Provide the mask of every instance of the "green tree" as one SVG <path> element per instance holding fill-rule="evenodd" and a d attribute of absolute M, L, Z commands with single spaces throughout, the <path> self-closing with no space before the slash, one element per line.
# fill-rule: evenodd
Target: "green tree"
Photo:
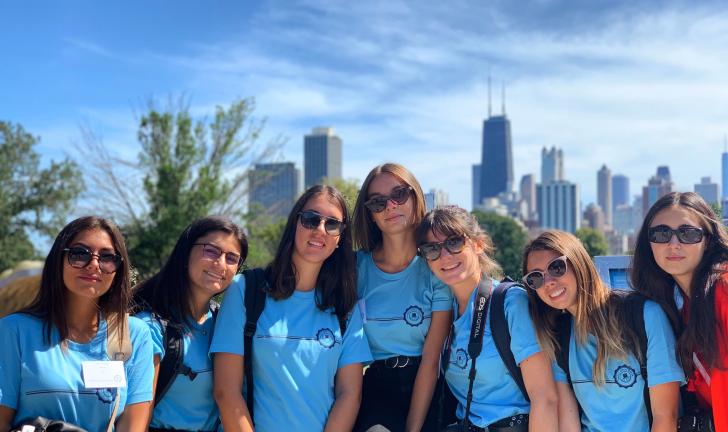
<path fill-rule="evenodd" d="M 359 180 L 351 178 L 350 179 L 336 178 L 329 179 L 327 177 L 322 183 L 335 187 L 342 194 L 346 201 L 350 218 L 353 213 L 354 207 L 359 193 L 360 185 Z"/>
<path fill-rule="evenodd" d="M 212 214 L 226 215 L 239 222 L 243 220 L 248 171 L 253 164 L 266 158 L 279 147 L 280 141 L 273 140 L 264 145 L 257 145 L 264 123 L 251 117 L 255 106 L 253 98 L 234 101 L 228 108 L 218 106 L 211 120 L 194 120 L 186 107 L 161 111 L 152 106 L 141 118 L 137 136 L 141 149 L 136 162 L 113 157 L 100 139 L 87 132 L 84 157 L 97 161 L 97 169 L 90 174 L 101 190 L 94 198 L 95 206 L 113 215 L 126 234 L 131 260 L 140 276 L 148 276 L 158 270 L 167 258 L 177 239 L 187 225 L 197 218 Z"/>
<path fill-rule="evenodd" d="M 40 139 L 27 132 L 21 125 L 0 121 L 0 271 L 12 267 L 19 261 L 39 257 L 30 239 L 31 232 L 53 238 L 66 222 L 68 210 L 83 188 L 82 177 L 76 164 L 68 158 L 60 162 L 51 161 L 47 168 L 40 169 L 40 155 L 33 149 Z"/>
<path fill-rule="evenodd" d="M 493 213 L 485 213 L 477 210 L 473 212 L 480 224 L 491 237 L 495 246 L 495 258 L 502 267 L 504 274 L 515 279 L 520 278 L 522 273 L 521 268 L 522 253 L 528 240 L 526 230 L 513 219 L 509 217 L 503 216 Z"/>
<path fill-rule="evenodd" d="M 581 228 L 576 231 L 575 235 L 582 243 L 591 257 L 602 255 L 607 255 L 609 251 L 608 243 L 603 233 L 593 228 Z"/>

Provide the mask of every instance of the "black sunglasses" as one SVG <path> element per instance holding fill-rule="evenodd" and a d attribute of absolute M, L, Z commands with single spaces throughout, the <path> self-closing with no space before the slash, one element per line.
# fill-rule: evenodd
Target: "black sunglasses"
<path fill-rule="evenodd" d="M 433 261 L 440 258 L 443 246 L 450 254 L 459 254 L 463 250 L 466 238 L 463 234 L 459 236 L 451 236 L 441 242 L 432 242 L 421 244 L 418 248 L 421 255 L 425 257 L 426 260 Z"/>
<path fill-rule="evenodd" d="M 409 186 L 398 186 L 393 188 L 389 196 L 376 196 L 364 202 L 364 206 L 372 212 L 375 213 L 379 213 L 385 210 L 387 204 L 390 200 L 394 201 L 398 205 L 402 205 L 406 203 L 410 195 L 410 193 L 413 189 Z"/>
<path fill-rule="evenodd" d="M 345 224 L 341 221 L 332 217 L 323 216 L 317 212 L 312 210 L 307 210 L 298 213 L 301 225 L 305 228 L 311 230 L 316 230 L 320 225 L 323 220 L 324 224 L 324 228 L 326 233 L 333 236 L 338 236 L 344 231 Z"/>
<path fill-rule="evenodd" d="M 546 269 L 549 276 L 555 278 L 559 278 L 565 275 L 567 271 L 567 260 L 566 256 L 560 256 L 549 262 Z M 539 270 L 535 270 L 525 275 L 522 280 L 526 286 L 534 290 L 541 288 L 544 284 L 546 279 L 546 273 Z"/>
<path fill-rule="evenodd" d="M 234 252 L 225 252 L 221 249 L 213 244 L 205 243 L 194 243 L 194 245 L 199 245 L 203 247 L 202 254 L 202 258 L 212 261 L 216 261 L 224 254 L 224 261 L 226 265 L 234 266 L 238 266 L 243 263 L 242 257 L 238 254 Z"/>
<path fill-rule="evenodd" d="M 703 238 L 703 229 L 689 225 L 682 225 L 676 229 L 672 229 L 666 225 L 659 225 L 654 227 L 650 227 L 648 232 L 649 242 L 661 244 L 669 243 L 674 233 L 680 243 L 685 244 L 693 244 L 700 243 Z"/>
<path fill-rule="evenodd" d="M 123 260 L 121 256 L 115 253 L 110 252 L 94 253 L 82 246 L 76 246 L 63 249 L 63 251 L 67 253 L 67 259 L 70 266 L 76 268 L 83 268 L 87 266 L 95 256 L 98 260 L 98 265 L 101 272 L 107 274 L 115 273 L 120 266 Z"/>

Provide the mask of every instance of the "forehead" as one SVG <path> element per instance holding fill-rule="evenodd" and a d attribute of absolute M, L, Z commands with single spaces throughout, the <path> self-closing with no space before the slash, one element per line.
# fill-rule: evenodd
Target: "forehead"
<path fill-rule="evenodd" d="M 558 257 L 562 255 L 554 251 L 550 250 L 535 250 L 537 251 L 532 251 L 528 254 L 527 261 L 526 265 L 527 271 L 540 270 L 544 270 L 547 266 L 549 262 Z"/>
<path fill-rule="evenodd" d="M 80 232 L 74 237 L 70 243 L 71 245 L 76 244 L 82 244 L 91 248 L 99 250 L 102 249 L 114 249 L 113 241 L 109 233 L 101 229 L 89 229 Z"/>
<path fill-rule="evenodd" d="M 338 203 L 334 198 L 326 194 L 318 194 L 308 199 L 301 211 L 313 210 L 324 216 L 333 217 L 340 220 L 343 220 L 343 212 Z"/>
<path fill-rule="evenodd" d="M 405 183 L 395 176 L 389 173 L 384 172 L 375 176 L 369 185 L 367 192 L 368 196 L 375 195 L 388 195 L 393 188 L 400 186 L 405 186 Z"/>
<path fill-rule="evenodd" d="M 692 211 L 684 207 L 678 206 L 674 206 L 662 210 L 655 215 L 650 225 L 652 227 L 660 225 L 666 225 L 671 228 L 675 229 L 682 225 L 690 225 L 698 227 L 702 226 L 699 216 Z"/>
<path fill-rule="evenodd" d="M 228 233 L 223 231 L 212 231 L 198 238 L 194 243 L 209 243 L 217 246 L 229 251 L 230 250 L 240 251 L 240 245 L 238 239 L 232 233 Z"/>

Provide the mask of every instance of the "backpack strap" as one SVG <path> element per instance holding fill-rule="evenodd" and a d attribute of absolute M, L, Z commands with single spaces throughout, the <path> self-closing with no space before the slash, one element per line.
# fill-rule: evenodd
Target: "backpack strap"
<path fill-rule="evenodd" d="M 253 343 L 253 338 L 257 328 L 257 322 L 264 308 L 268 289 L 268 283 L 266 279 L 264 270 L 259 268 L 246 270 L 243 272 L 245 279 L 245 293 L 244 304 L 246 311 L 246 321 L 244 329 L 244 369 L 246 385 L 246 403 L 252 420 L 254 418 L 254 388 L 252 368 Z"/>
<path fill-rule="evenodd" d="M 485 322 L 487 318 L 488 307 L 492 289 L 492 279 L 484 274 L 478 286 L 474 302 L 472 321 L 470 331 L 470 335 L 467 349 L 468 355 L 471 360 L 471 365 L 468 377 L 469 382 L 467 391 L 465 411 L 463 421 L 463 430 L 469 430 L 470 421 L 469 417 L 473 394 L 473 387 L 476 374 L 476 359 L 481 353 L 483 344 L 482 340 L 485 329 Z"/>
<path fill-rule="evenodd" d="M 107 320 L 107 354 L 112 361 L 121 361 L 125 362 L 130 359 L 132 352 L 132 347 L 128 322 L 129 314 L 126 313 L 120 316 L 116 314 L 109 316 Z M 120 403 L 120 389 L 117 387 L 114 406 L 105 432 L 112 432 L 116 418 Z"/>
<path fill-rule="evenodd" d="M 556 341 L 558 346 L 554 347 L 556 361 L 559 367 L 563 370 L 566 375 L 569 386 L 572 386 L 569 364 L 569 356 L 571 333 L 572 318 L 570 313 L 565 311 L 557 318 L 556 329 Z"/>
<path fill-rule="evenodd" d="M 511 337 L 505 313 L 505 298 L 507 290 L 514 286 L 521 286 L 509 278 L 505 278 L 493 291 L 491 302 L 491 314 L 490 325 L 493 339 L 498 352 L 503 362 L 512 378 L 519 388 L 525 399 L 530 402 L 521 371 L 514 357 L 511 347 Z"/>
<path fill-rule="evenodd" d="M 648 416 L 649 424 L 651 426 L 653 422 L 653 418 L 651 408 L 651 402 L 649 392 L 647 362 L 647 346 L 648 344 L 644 318 L 644 308 L 646 297 L 635 292 L 631 292 L 625 296 L 623 306 L 626 310 L 624 315 L 627 317 L 627 325 L 629 325 L 637 337 L 639 356 L 636 352 L 635 355 L 639 359 L 640 372 L 644 381 L 643 397 Z"/>

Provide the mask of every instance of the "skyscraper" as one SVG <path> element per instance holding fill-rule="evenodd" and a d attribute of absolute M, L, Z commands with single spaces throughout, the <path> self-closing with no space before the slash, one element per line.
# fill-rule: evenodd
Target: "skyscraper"
<path fill-rule="evenodd" d="M 286 217 L 294 204 L 299 192 L 299 173 L 292 162 L 283 162 L 279 163 L 267 163 L 255 164 L 249 175 L 249 202 L 252 207 L 256 205 L 267 214 L 276 217 Z"/>
<path fill-rule="evenodd" d="M 540 227 L 546 229 L 557 229 L 574 233 L 581 225 L 581 209 L 579 189 L 579 185 L 566 181 L 562 180 L 560 181 L 554 181 L 548 184 L 538 184 L 536 188 L 539 219 Z"/>
<path fill-rule="evenodd" d="M 548 151 L 545 146 L 542 150 L 541 169 L 541 183 L 545 185 L 551 182 L 564 180 L 563 155 L 563 150 L 553 147 Z"/>
<path fill-rule="evenodd" d="M 728 198 L 728 137 L 724 137 L 724 151 L 722 154 L 722 198 Z"/>
<path fill-rule="evenodd" d="M 720 199 L 719 188 L 718 184 L 711 181 L 711 177 L 701 177 L 701 183 L 694 185 L 694 192 L 702 196 L 705 201 L 709 204 L 720 204 Z"/>
<path fill-rule="evenodd" d="M 480 199 L 480 186 L 481 178 L 480 180 L 481 168 L 481 164 L 473 164 L 472 167 L 472 209 L 474 209 L 481 204 Z"/>
<path fill-rule="evenodd" d="M 670 177 L 669 167 L 665 166 L 658 166 L 656 175 L 651 177 L 648 181 L 647 185 L 643 187 L 642 198 L 642 216 L 646 215 L 650 207 L 661 197 L 671 192 L 673 184 Z"/>
<path fill-rule="evenodd" d="M 611 171 L 604 164 L 597 173 L 597 198 L 598 204 L 604 216 L 604 225 L 612 226 L 613 222 L 612 215 L 612 184 Z"/>
<path fill-rule="evenodd" d="M 525 220 L 534 220 L 536 217 L 536 184 L 533 174 L 522 175 L 520 183 L 520 194 L 526 205 L 526 211 Z"/>
<path fill-rule="evenodd" d="M 629 178 L 621 174 L 617 174 L 612 177 L 612 207 L 614 212 L 619 205 L 629 205 L 630 203 Z"/>
<path fill-rule="evenodd" d="M 427 211 L 432 210 L 437 207 L 448 205 L 449 201 L 449 194 L 445 191 L 438 189 L 430 189 L 430 192 L 424 193 L 424 197 Z"/>
<path fill-rule="evenodd" d="M 481 168 L 480 173 L 480 188 L 478 196 L 478 204 L 485 198 L 495 197 L 504 192 L 508 193 L 513 191 L 513 170 L 511 126 L 506 114 L 505 103 L 505 86 L 503 86 L 502 107 L 502 114 L 498 116 L 491 116 L 490 85 L 490 77 L 488 83 L 488 117 L 483 123 Z"/>
<path fill-rule="evenodd" d="M 342 140 L 335 133 L 333 128 L 329 127 L 313 128 L 312 133 L 304 136 L 304 163 L 305 187 L 308 188 L 313 185 L 321 183 L 324 178 L 333 179 L 342 177 Z"/>

